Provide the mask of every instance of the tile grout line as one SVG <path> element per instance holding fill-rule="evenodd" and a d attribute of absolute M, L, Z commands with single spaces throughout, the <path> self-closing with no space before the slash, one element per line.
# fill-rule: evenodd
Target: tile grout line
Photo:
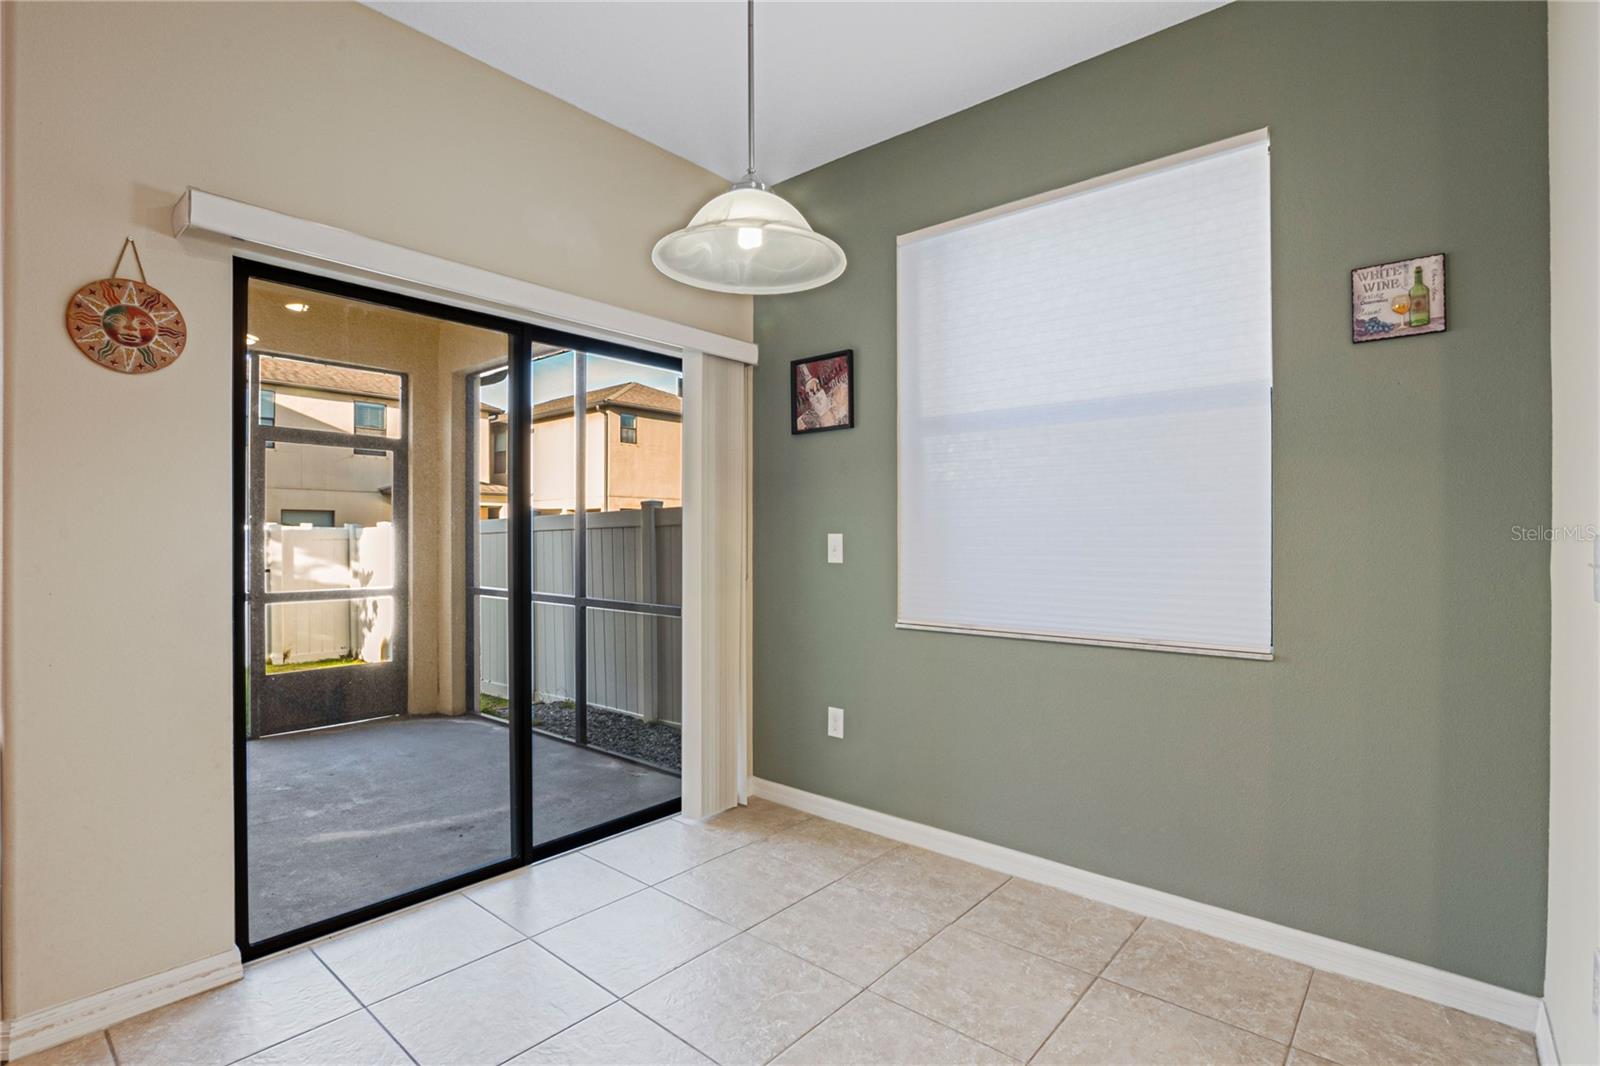
<path fill-rule="evenodd" d="M 306 1028 L 248 1052 L 235 1059 L 225 1060 L 226 1066 L 235 1066 L 253 1057 L 315 1032 L 327 1026 L 364 1012 L 366 1008 L 358 1006 L 334 1017 L 326 1019 Z"/>
<path fill-rule="evenodd" d="M 312 949 L 308 949 L 312 955 L 345 991 L 360 1005 L 359 1010 L 367 1014 L 415 1066 L 420 1066 L 415 1058 L 405 1046 L 371 1010 L 369 1006 L 358 996 L 353 991 L 337 973 L 330 964 Z"/>
<path fill-rule="evenodd" d="M 616 872 L 652 887 L 711 862 L 810 821 L 817 820 L 815 816 L 808 815 L 787 825 L 738 844 L 724 851 L 693 863 L 687 867 L 654 881 L 647 881 L 618 867 L 591 853 L 590 850 L 664 824 L 673 823 L 694 829 L 705 829 L 704 821 L 685 821 L 681 814 L 670 815 L 653 822 L 588 845 L 576 852 L 604 865 Z"/>
<path fill-rule="evenodd" d="M 1056 964 L 1088 975 L 1094 978 L 1098 978 L 1128 943 L 1143 925 L 1148 917 L 1132 911 L 1126 911 L 1122 908 L 1116 908 L 1141 919 L 1140 920 L 1106 960 L 1093 972 L 1085 967 L 1044 954 L 1031 948 L 1004 940 L 997 936 L 968 926 L 960 926 L 964 931 L 1015 949 Z M 956 925 L 976 908 L 976 904 L 965 913 L 960 918 L 950 924 Z M 1006 886 L 1002 885 L 988 895 L 992 896 Z M 1012 881 L 1021 880 L 1013 877 Z M 1055 890 L 1064 892 L 1067 890 Z"/>
<path fill-rule="evenodd" d="M 1286 1066 L 1295 1046 L 1294 1042 L 1308 1001 L 1311 988 L 1318 971 L 1313 967 L 1308 975 L 1305 989 L 1302 995 L 1300 1004 L 1297 1010 L 1293 1026 L 1291 1027 L 1288 1043 L 1288 1049 L 1285 1054 L 1284 1062 Z"/>
<path fill-rule="evenodd" d="M 608 900 L 578 914 L 542 929 L 535 933 L 526 933 L 520 927 L 513 925 L 510 921 L 491 910 L 484 904 L 468 895 L 465 898 L 501 922 L 507 925 L 528 940 L 533 940 L 537 937 L 588 916 L 601 909 L 649 890 L 652 886 L 639 882 L 631 877 L 639 887 L 613 899 Z M 622 876 L 627 876 L 618 871 L 612 870 Z M 527 871 L 534 868 L 527 866 Z"/>
<path fill-rule="evenodd" d="M 1011 1056 L 987 1043 L 939 1020 L 931 1017 L 884 994 L 873 991 L 873 986 L 900 965 L 923 948 L 936 937 L 954 926 L 957 921 L 986 899 L 1005 884 L 1012 879 L 1008 877 L 1004 881 L 992 888 L 954 919 L 946 921 L 944 925 L 926 938 L 904 957 L 876 976 L 847 1001 L 821 1019 L 797 1039 L 778 1052 L 775 1058 L 791 1048 L 812 1031 L 842 1011 L 851 1003 L 860 998 L 861 995 L 869 993 L 878 998 L 918 1016 L 931 1023 L 964 1038 L 989 1048 L 1007 1059 L 1011 1059 Z M 909 845 L 898 845 L 885 851 L 879 855 L 858 866 L 834 881 L 829 883 L 825 888 L 838 883 L 854 873 L 896 852 L 911 846 Z M 758 936 L 756 938 L 782 952 L 818 968 L 830 973 L 827 969 L 798 956 L 779 945 L 771 943 Z M 912 909 L 929 917 L 938 918 L 919 908 L 912 907 Z M 786 907 L 763 921 L 767 920 L 790 909 Z M 841 975 L 833 974 L 843 980 L 848 980 Z M 800 900 L 790 906 L 798 905 Z M 817 889 L 818 893 L 824 889 Z"/>
<path fill-rule="evenodd" d="M 970 1040 L 994 1051 L 1010 1061 L 1024 1063 L 1029 1062 L 1048 1039 L 1048 1034 L 1026 1059 L 1017 1059 L 1009 1053 L 980 1038 L 965 1032 L 955 1027 L 930 1016 L 884 993 L 873 992 L 873 994 L 926 1020 L 958 1034 L 964 1038 Z M 948 921 L 945 926 L 936 932 L 903 959 L 896 963 L 874 980 L 873 985 L 882 980 L 925 947 L 934 939 L 943 933 L 957 926 L 958 922 L 969 914 L 979 905 L 1016 878 L 1005 876 L 1005 880 L 991 889 L 952 920 Z M 1009 945 L 1004 942 L 969 929 L 963 929 L 963 931 L 976 935 L 985 940 L 1008 947 L 1014 947 L 1014 945 Z M 1082 997 L 1078 997 L 1065 1013 L 1070 1013 L 1072 1009 Z M 1055 1028 L 1059 1026 L 1060 1020 L 1053 1026 L 1049 1035 L 1053 1035 Z M 1076 967 L 1066 967 L 1076 971 Z M 986 867 L 978 867 L 982 869 L 990 869 Z M 1077 970 L 1076 972 L 1082 973 L 1085 971 Z M 870 985 L 867 990 L 873 990 Z M 976 866 L 978 864 L 967 864 Z M 1000 871 L 990 871 L 998 873 Z M 1045 956 L 1035 956 L 1041 958 Z M 1055 961 L 1046 959 L 1046 961 Z"/>
<path fill-rule="evenodd" d="M 658 891 L 663 896 L 690 908 L 698 913 L 705 915 L 709 919 L 718 922 L 735 930 L 731 935 L 699 952 L 689 958 L 665 971 L 661 974 L 651 979 L 644 984 L 630 991 L 624 996 L 618 996 L 608 988 L 597 980 L 594 976 L 589 974 L 573 962 L 565 958 L 549 948 L 537 942 L 532 935 L 524 938 L 531 942 L 541 950 L 545 951 L 562 963 L 568 966 L 585 978 L 599 987 L 609 995 L 613 996 L 613 1002 L 624 1004 L 644 1018 L 660 1028 L 707 1058 L 714 1060 L 712 1056 L 708 1055 L 699 1048 L 692 1044 L 680 1034 L 660 1023 L 660 1022 L 646 1014 L 637 1007 L 627 1001 L 627 997 L 635 994 L 652 984 L 663 979 L 671 974 L 735 939 L 739 936 L 749 931 L 749 928 L 740 928 L 735 925 L 705 911 L 669 893 L 661 891 L 658 886 L 665 881 L 716 860 L 735 853 L 751 845 L 770 838 L 797 826 L 807 821 L 815 820 L 810 816 L 790 824 L 763 836 L 753 838 L 743 844 L 737 846 L 719 854 L 710 857 L 678 873 L 673 874 L 654 883 L 642 882 L 642 887 L 638 890 L 616 900 L 611 901 L 581 915 L 567 921 L 575 921 L 579 918 L 591 915 L 613 903 L 619 902 L 623 899 L 638 895 L 642 892 L 651 890 Z M 637 881 L 641 881 L 636 876 L 604 862 L 604 860 L 581 851 L 576 854 L 582 854 L 621 875 Z M 617 837 L 607 839 L 620 839 L 633 833 L 650 827 L 646 826 L 639 829 L 633 830 L 629 833 L 621 834 Z M 652 825 L 658 825 L 664 822 L 677 820 L 677 816 L 668 816 L 670 817 L 651 824 Z M 551 929 L 559 928 L 562 925 L 568 924 L 568 922 L 562 922 L 556 926 L 552 926 Z M 757 940 L 764 944 L 768 942 L 758 937 Z M 548 929 L 536 935 L 544 935 L 542 933 L 552 931 Z M 552 1039 L 556 1034 L 552 1034 L 545 1039 Z M 810 966 L 816 964 L 806 963 Z M 830 973 L 830 976 L 838 976 Z M 682 824 L 693 824 L 691 823 L 679 823 Z M 776 948 L 776 945 L 768 945 L 771 946 Z M 534 1047 L 540 1046 L 535 1043 Z M 791 957 L 799 958 L 796 955 Z M 806 962 L 806 960 L 800 960 L 799 961 Z M 817 891 L 821 891 L 820 887 Z M 822 972 L 830 972 L 825 970 Z M 523 1050 L 531 1050 L 531 1048 Z"/>
<path fill-rule="evenodd" d="M 814 1031 L 841 1012 L 867 992 L 867 988 L 861 987 L 842 1004 L 819 1019 L 793 1040 L 788 1043 L 763 1060 L 762 1066 L 771 1063 L 796 1046 Z"/>
<path fill-rule="evenodd" d="M 656 1027 L 706 1059 L 708 1063 L 716 1064 L 717 1060 L 702 1049 L 685 1038 L 649 1016 L 637 1007 L 623 999 L 616 1001 L 649 1024 Z"/>
<path fill-rule="evenodd" d="M 369 1007 L 363 1006 L 362 1012 L 376 1024 L 413 1064 L 417 1064 L 417 1059 L 403 1043 Z"/>
<path fill-rule="evenodd" d="M 1054 1024 L 1049 1032 L 1024 1062 L 1031 1064 L 1056 1035 L 1067 1020 L 1092 990 L 1095 982 L 1101 979 L 1097 976 L 1091 980 L 1091 984 L 1081 995 L 1077 996 L 1062 1017 Z"/>
<path fill-rule="evenodd" d="M 530 942 L 599 987 L 611 997 L 610 1002 L 550 1034 L 531 1046 L 536 1047 L 566 1031 L 617 1003 L 622 1003 L 637 1015 L 655 1025 L 685 1045 L 704 1055 L 701 1050 L 672 1030 L 662 1025 L 628 1001 L 625 996 L 619 996 L 595 980 L 581 968 L 538 942 L 535 938 L 545 933 L 597 912 L 605 907 L 636 895 L 649 889 L 655 889 L 665 896 L 733 929 L 733 934 L 676 965 L 627 994 L 630 996 L 663 979 L 720 947 L 735 940 L 742 934 L 749 933 L 752 939 L 791 957 L 804 964 L 815 967 L 823 972 L 852 984 L 851 980 L 811 961 L 798 956 L 779 945 L 769 941 L 755 932 L 759 926 L 796 907 L 812 897 L 846 880 L 859 871 L 911 846 L 896 843 L 873 857 L 854 865 L 792 902 L 746 926 L 727 921 L 661 888 L 664 883 L 723 858 L 728 857 L 764 841 L 770 841 L 800 828 L 808 824 L 819 823 L 842 825 L 829 819 L 808 816 L 751 839 L 694 863 L 688 867 L 653 882 L 646 881 L 589 853 L 585 848 L 569 854 L 582 856 L 630 880 L 639 886 L 624 895 L 608 901 L 536 933 L 525 933 L 480 902 L 467 894 L 467 890 L 458 890 L 455 894 L 461 895 L 477 908 L 516 933 L 519 939 L 477 958 L 464 962 L 375 1001 L 373 1005 L 381 1003 L 459 970 L 523 942 Z M 872 987 L 933 939 L 949 929 L 955 927 L 975 909 L 1016 878 L 1004 877 L 1001 881 L 986 892 L 955 917 L 946 921 L 930 936 L 925 939 L 906 956 L 875 977 L 864 986 L 858 986 L 856 991 L 842 1004 L 825 1015 L 793 1041 L 789 1042 L 772 1057 L 782 1054 L 861 997 L 864 992 L 872 991 Z M 1090 989 L 1095 981 L 1103 979 L 1120 987 L 1128 987 L 1103 976 L 1115 960 L 1121 956 L 1150 918 L 1130 911 L 1140 919 L 1138 923 L 1097 972 L 1091 974 L 1069 963 L 1065 963 L 1027 948 L 1012 944 L 977 930 L 964 930 L 991 942 L 1011 948 L 1084 974 L 1090 977 Z M 413 1062 L 417 1061 L 404 1046 L 373 1013 L 370 1006 L 362 1002 L 333 970 L 329 963 L 317 953 L 314 946 L 307 946 L 309 950 L 359 1005 L 355 1010 L 285 1039 L 293 1039 L 315 1029 L 360 1011 L 367 1013 L 404 1052 Z M 1132 987 L 1128 989 L 1141 995 L 1151 995 L 1151 998 L 1194 1016 L 1217 1022 L 1248 1035 L 1270 1040 L 1260 1034 L 1220 1019 L 1213 1018 L 1199 1011 Z M 932 1018 L 885 996 L 885 1000 L 945 1030 L 956 1033 L 966 1039 L 970 1039 L 1009 1058 L 1009 1054 L 936 1019 Z M 1052 1028 L 1050 1032 L 1029 1057 L 1035 1057 L 1043 1047 L 1055 1034 L 1088 992 L 1087 987 L 1083 996 L 1079 996 Z M 1297 1031 L 1303 1009 L 1308 998 L 1311 979 L 1309 976 L 1295 1020 L 1295 1029 L 1291 1031 L 1290 1041 L 1285 1051 L 1286 1055 L 1292 1052 L 1294 1031 Z M 640 832 L 665 821 L 675 821 L 690 827 L 695 827 L 697 823 L 681 821 L 681 816 L 670 817 L 610 839 L 621 839 L 636 832 Z M 773 861 L 797 869 L 804 869 L 805 865 L 787 857 L 775 857 Z M 115 1049 L 111 1044 L 110 1032 L 106 1029 L 105 1034 L 108 1045 L 111 1049 L 113 1060 L 117 1061 Z M 968 864 L 983 869 L 989 869 L 978 864 Z M 926 911 L 914 908 L 921 914 L 927 915 Z M 530 1047 L 516 1054 L 525 1053 Z M 872 992 L 876 997 L 883 994 Z M 1000 874 L 999 870 L 990 872 Z M 536 868 L 537 864 L 527 869 Z"/>
<path fill-rule="evenodd" d="M 530 941 L 528 937 L 520 937 L 515 941 L 501 946 L 485 954 L 450 967 L 434 975 L 397 990 L 369 1003 L 361 1001 L 364 1007 L 368 1009 L 387 1002 L 432 982 Z M 325 960 L 323 965 L 328 965 Z"/>
<path fill-rule="evenodd" d="M 622 1001 L 613 995 L 611 1002 L 586 1013 L 532 1044 L 522 1048 L 501 1060 L 497 1060 L 495 1066 L 501 1066 L 570 1030 Z M 610 991 L 595 983 L 610 995 Z"/>
<path fill-rule="evenodd" d="M 111 1036 L 110 1027 L 101 1031 L 103 1035 L 112 1058 L 114 1066 L 120 1066 L 120 1060 Z"/>
<path fill-rule="evenodd" d="M 622 994 L 618 994 L 599 980 L 597 976 L 589 974 L 575 961 L 566 957 L 554 949 L 538 943 L 534 941 L 535 946 L 548 953 L 561 962 L 574 970 L 586 979 L 595 984 L 606 992 L 614 997 L 616 1001 L 624 1001 L 627 997 L 641 990 L 648 985 L 673 972 L 682 966 L 687 964 L 707 953 L 738 937 L 740 931 L 735 930 L 735 932 L 698 952 L 688 959 L 664 972 L 657 977 L 651 978 L 644 983 Z M 721 921 L 709 915 L 705 916 L 715 921 Z M 677 902 L 674 897 L 667 896 L 663 893 L 662 895 Z M 728 925 L 729 923 L 722 922 L 723 925 Z"/>
<path fill-rule="evenodd" d="M 658 891 L 665 897 L 673 900 L 703 915 L 709 919 L 720 923 L 734 929 L 734 933 L 730 936 L 709 947 L 658 975 L 637 988 L 633 989 L 624 996 L 618 998 L 617 1002 L 622 1003 L 647 1021 L 660 1028 L 664 1031 L 713 1063 L 717 1061 L 714 1056 L 709 1054 L 701 1048 L 691 1042 L 683 1035 L 672 1029 L 662 1022 L 646 1013 L 637 1006 L 628 1001 L 628 997 L 638 993 L 703 957 L 713 951 L 735 940 L 740 936 L 750 932 L 754 925 L 746 928 L 740 928 L 698 907 L 667 892 L 663 891 L 658 887 L 666 881 L 698 868 L 716 860 L 733 854 L 756 843 L 766 840 L 778 835 L 806 822 L 816 820 L 811 815 L 807 817 L 764 836 L 755 838 L 727 851 L 711 857 L 693 865 L 686 869 L 677 873 L 668 876 L 656 882 L 647 884 L 645 889 Z M 752 937 L 759 942 L 787 954 L 805 964 L 815 966 L 815 964 L 795 956 L 776 945 L 770 944 L 765 940 L 759 937 Z M 786 1045 L 777 1052 L 771 1058 L 775 1058 L 780 1055 L 793 1044 Z M 816 968 L 843 981 L 845 979 L 826 970 L 821 967 Z M 609 867 L 626 876 L 633 876 L 615 867 Z M 819 1024 L 838 1011 L 831 1012 L 823 1019 L 816 1024 Z M 856 994 L 850 998 L 853 999 L 866 989 L 858 989 Z M 820 892 L 829 885 L 825 885 L 815 891 Z M 583 975 L 590 980 L 595 980 L 586 973 Z M 814 891 L 801 899 L 803 899 L 815 894 Z M 578 969 L 578 972 L 583 973 L 583 971 L 574 965 L 574 969 Z M 786 906 L 776 914 L 788 909 Z M 755 925 L 762 924 L 759 920 Z M 597 859 L 595 861 L 603 862 L 603 860 Z M 830 885 L 836 882 L 829 882 Z M 682 823 L 685 824 L 694 824 L 692 823 Z M 801 902 L 797 899 L 796 903 Z"/>
<path fill-rule="evenodd" d="M 964 1039 L 969 1040 L 993 1051 L 1010 1061 L 1020 1063 L 1024 1060 L 1018 1060 L 1010 1054 L 979 1038 L 962 1031 L 913 1007 L 907 1005 L 885 994 L 874 991 L 869 985 L 863 992 L 868 992 L 890 1004 L 915 1015 L 933 1024 L 956 1034 Z"/>
<path fill-rule="evenodd" d="M 911 849 L 912 845 L 894 843 L 894 845 L 875 856 L 842 873 L 830 881 L 788 905 L 745 928 L 739 929 L 735 935 L 697 955 L 692 959 L 688 960 L 646 983 L 646 985 L 629 993 L 631 995 L 666 977 L 682 967 L 723 945 L 732 941 L 740 935 L 748 933 L 752 938 L 789 956 L 802 963 L 816 968 L 854 986 L 854 982 L 823 967 L 799 956 L 777 944 L 771 942 L 753 932 L 756 927 L 798 905 L 806 900 L 830 887 L 843 881 L 855 873 L 897 852 Z M 858 998 L 862 993 L 870 991 L 873 984 L 880 980 L 896 967 L 906 960 L 903 958 L 890 967 L 884 973 L 880 974 L 865 986 L 858 986 L 858 990 L 848 1001 L 826 1015 L 797 1039 L 778 1051 L 773 1057 L 775 1058 L 785 1052 L 806 1035 L 818 1026 L 822 1024 L 844 1009 L 848 1004 Z M 955 923 L 1014 878 L 1006 875 L 1002 875 L 1004 879 L 986 892 L 953 919 L 947 920 L 944 925 L 920 944 L 910 953 L 905 957 L 908 958 L 919 950 L 935 937 L 955 925 Z M 960 1031 L 955 1028 L 928 1016 L 882 994 L 874 992 L 874 995 L 923 1018 L 931 1023 L 939 1026 L 991 1049 L 1011 1060 L 1011 1056 L 1001 1050 L 985 1042 Z M 690 869 L 694 869 L 701 865 L 711 862 L 763 840 L 769 840 L 809 821 L 819 821 L 832 822 L 828 819 L 821 819 L 813 816 L 762 837 L 758 838 L 736 848 L 707 860 Z M 687 901 L 679 900 L 694 909 L 715 920 L 724 921 L 718 917 L 700 909 Z M 911 908 L 930 917 L 938 917 L 918 908 Z M 781 859 L 776 861 L 798 868 L 796 864 Z M 652 886 L 659 889 L 658 885 L 672 878 L 668 877 Z M 679 898 L 664 892 L 663 894 L 675 899 Z M 980 865 L 979 869 L 989 869 Z M 671 877 L 681 876 L 679 874 L 675 874 Z M 993 873 L 999 873 L 999 871 L 989 871 Z M 731 926 L 733 923 L 723 923 Z M 882 836 L 878 834 L 870 834 L 876 836 Z M 832 823 L 841 825 L 844 823 Z M 975 866 L 978 864 L 966 864 Z M 673 1032 L 669 1028 L 667 1032 Z M 686 870 L 682 873 L 690 872 Z"/>
<path fill-rule="evenodd" d="M 819 893 L 837 884 L 866 866 L 871 864 L 881 858 L 890 853 L 885 851 L 885 853 L 849 870 L 790 903 L 782 907 L 777 911 L 760 919 L 748 926 L 742 927 L 734 926 L 734 923 L 721 918 L 714 914 L 699 907 L 687 900 L 684 900 L 670 893 L 660 889 L 658 885 L 653 887 L 664 894 L 689 906 L 712 918 L 734 927 L 741 933 L 749 932 L 759 925 L 772 918 L 777 916 L 802 903 Z M 781 859 L 773 859 L 783 865 L 796 869 L 800 868 L 797 864 Z M 761 841 L 751 841 L 752 845 Z M 662 883 L 673 878 L 667 878 Z M 757 937 L 761 939 L 766 942 L 764 938 Z M 770 837 L 761 839 L 772 839 Z M 686 873 L 691 871 L 683 871 Z M 729 852 L 730 855 L 734 853 Z"/>
<path fill-rule="evenodd" d="M 1277 1044 L 1277 1040 L 1234 1023 L 1211 1015 L 1194 1007 L 1183 1004 L 1107 976 L 1106 973 L 1148 923 L 1155 920 L 1148 916 L 1141 916 L 1140 923 L 1096 975 L 1096 980 L 1103 980 L 1120 988 L 1145 996 L 1204 1019 L 1218 1023 L 1247 1034 Z M 1290 1043 L 1284 1046 L 1292 1048 L 1293 1031 L 1291 1031 Z M 1303 993 L 1300 1010 L 1304 1009 L 1305 997 Z M 1279 960 L 1283 957 L 1261 952 Z M 1223 938 L 1213 938 L 1232 944 L 1237 942 L 1227 941 Z M 1297 1010 L 1295 1026 L 1298 1027 L 1299 1015 Z M 1307 989 L 1308 994 L 1310 982 L 1308 978 Z"/>
<path fill-rule="evenodd" d="M 627 996 L 631 996 L 660 981 L 711 952 L 731 942 L 742 935 L 748 934 L 758 942 L 793 958 L 805 965 L 811 966 L 825 973 L 857 988 L 857 990 L 846 1003 L 831 1011 L 805 1032 L 808 1033 L 813 1029 L 835 1015 L 846 1005 L 868 990 L 867 986 L 855 986 L 854 982 L 803 958 L 753 933 L 755 927 L 828 888 L 868 865 L 896 851 L 900 850 L 906 846 L 898 844 L 854 867 L 790 904 L 745 928 L 740 928 L 698 907 L 667 892 L 662 892 L 663 895 L 683 904 L 713 920 L 735 929 L 734 934 L 666 971 L 637 988 L 629 992 Z M 813 816 L 808 817 L 777 830 L 765 836 L 756 838 L 738 847 L 708 859 L 682 872 L 686 873 L 715 860 L 727 856 L 761 841 L 771 839 L 810 821 L 818 821 Z M 691 1043 L 683 1036 L 641 1010 L 635 1005 L 629 1002 L 626 996 L 618 999 L 622 1002 L 648 1020 L 706 1057 L 715 1061 L 713 1057 Z M 779 1049 L 772 1057 L 773 1059 L 782 1054 L 807 1034 L 802 1034 L 801 1037 Z M 647 887 L 659 891 L 659 885 L 681 874 L 675 874 Z M 791 866 L 796 865 L 785 860 L 777 860 Z M 585 978 L 590 976 L 584 973 Z"/>
<path fill-rule="evenodd" d="M 1052 1028 L 1050 1032 L 1028 1058 L 1027 1062 L 1032 1063 L 1066 1023 L 1071 1014 L 1080 1006 L 1094 988 L 1095 983 L 1105 979 L 1108 983 L 1116 983 L 1103 976 L 1114 960 L 1132 940 L 1148 919 L 1147 916 L 1139 915 L 1139 921 L 1114 951 L 1091 977 L 1090 985 L 1077 997 L 1062 1017 Z"/>
<path fill-rule="evenodd" d="M 235 1059 L 225 1060 L 229 1065 L 242 1062 L 250 1058 L 316 1031 L 326 1026 L 363 1012 L 365 1008 L 361 1001 L 327 965 L 322 959 L 306 949 L 352 999 L 356 1006 L 333 1017 L 327 1018 L 284 1037 L 249 1051 Z M 107 1043 L 111 1044 L 109 1028 L 106 1033 Z M 113 1059 L 118 1061 L 117 1056 L 113 1047 Z"/>
<path fill-rule="evenodd" d="M 1150 920 L 1148 916 L 1141 915 L 1139 922 L 1128 936 L 1101 968 L 1096 977 L 1102 977 L 1106 973 L 1120 956 L 1124 953 Z"/>
<path fill-rule="evenodd" d="M 1293 1045 L 1286 1045 L 1276 1039 L 1224 1019 L 1214 1017 L 1194 1007 L 1183 1004 L 1143 990 L 1108 977 L 1101 976 L 1097 979 L 1122 989 L 1167 1005 L 1199 1018 L 1221 1025 L 1252 1037 L 1270 1042 L 1291 1051 Z"/>

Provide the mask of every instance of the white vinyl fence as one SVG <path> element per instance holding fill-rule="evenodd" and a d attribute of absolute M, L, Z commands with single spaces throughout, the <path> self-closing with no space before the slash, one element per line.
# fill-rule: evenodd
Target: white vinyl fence
<path fill-rule="evenodd" d="M 339 527 L 286 526 L 265 523 L 267 589 L 273 592 L 392 586 L 394 533 L 388 522 L 369 527 L 350 525 Z M 266 612 L 268 664 L 281 665 L 345 658 L 374 662 L 389 660 L 395 620 L 393 597 L 387 596 L 345 601 L 270 604 Z"/>
<path fill-rule="evenodd" d="M 681 724 L 681 622 L 680 618 L 590 608 L 587 613 L 587 690 L 589 705 L 676 725 Z M 661 604 L 681 604 L 682 509 L 648 504 L 639 510 L 587 514 L 586 558 L 587 594 L 590 598 Z M 574 698 L 575 607 L 536 603 L 533 638 L 536 700 L 555 702 Z M 534 526 L 534 591 L 572 595 L 574 516 L 536 516 Z M 481 692 L 503 697 L 508 696 L 507 609 L 505 598 L 484 595 L 479 600 L 478 633 Z M 506 587 L 506 520 L 479 521 L 479 585 L 487 587 Z"/>

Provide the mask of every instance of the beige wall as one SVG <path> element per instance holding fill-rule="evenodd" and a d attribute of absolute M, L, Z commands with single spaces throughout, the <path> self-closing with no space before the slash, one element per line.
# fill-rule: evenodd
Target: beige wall
<path fill-rule="evenodd" d="M 1596 114 L 1600 85 L 1600 4 L 1560 2 L 1549 5 L 1549 91 L 1551 260 L 1552 530 L 1600 526 L 1600 312 L 1594 299 L 1600 290 L 1600 219 L 1595 196 L 1600 184 L 1600 135 Z M 1581 536 L 1561 536 L 1551 543 L 1551 665 L 1550 795 L 1547 943 L 1544 993 L 1561 1062 L 1600 1062 L 1600 1026 L 1591 1010 L 1595 953 L 1600 947 L 1600 624 L 1600 604 L 1596 604 L 1596 543 Z"/>
<path fill-rule="evenodd" d="M 750 335 L 750 302 L 692 291 L 660 278 L 648 264 L 649 246 L 722 186 L 715 177 L 354 4 L 21 4 L 5 5 L 5 585 L 3 1011 L 12 1018 L 213 955 L 233 939 L 230 635 L 230 264 L 225 250 L 171 239 L 168 210 L 188 184 L 503 273 L 743 338 Z M 189 323 L 189 348 L 170 370 L 130 379 L 96 367 L 74 350 L 61 327 L 62 306 L 74 288 L 105 273 L 126 234 L 138 239 L 151 280 L 176 300 Z M 152 535 L 181 515 L 189 537 Z M 96 521 L 84 522 L 80 500 L 94 500 Z"/>

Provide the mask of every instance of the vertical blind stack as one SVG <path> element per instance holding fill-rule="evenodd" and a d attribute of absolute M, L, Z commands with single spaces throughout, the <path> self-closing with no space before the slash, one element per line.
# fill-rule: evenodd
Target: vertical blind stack
<path fill-rule="evenodd" d="M 1271 654 L 1271 305 L 1268 142 L 1264 130 L 901 237 L 898 250 L 898 619 L 907 627 L 1265 657 Z"/>

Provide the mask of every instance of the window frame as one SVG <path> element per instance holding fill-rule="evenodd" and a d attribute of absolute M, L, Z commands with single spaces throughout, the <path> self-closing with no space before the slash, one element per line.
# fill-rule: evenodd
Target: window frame
<path fill-rule="evenodd" d="M 492 484 L 502 484 L 505 482 L 495 479 L 509 476 L 510 428 L 509 423 L 491 421 L 489 425 L 490 431 L 490 455 L 489 474 Z"/>
<path fill-rule="evenodd" d="M 328 522 L 325 526 L 315 522 L 309 523 L 314 528 L 338 528 L 337 513 L 334 509 L 318 508 L 281 508 L 279 512 L 279 525 L 296 528 L 307 523 L 291 523 L 285 520 L 285 516 L 292 514 L 324 514 L 328 516 Z"/>
<path fill-rule="evenodd" d="M 352 427 L 354 433 L 381 436 L 388 435 L 387 417 L 389 408 L 386 403 L 366 400 L 354 400 L 353 405 L 353 416 Z M 361 419 L 363 409 L 369 410 L 376 409 L 379 414 L 379 423 L 374 426 L 370 425 L 364 426 Z"/>

